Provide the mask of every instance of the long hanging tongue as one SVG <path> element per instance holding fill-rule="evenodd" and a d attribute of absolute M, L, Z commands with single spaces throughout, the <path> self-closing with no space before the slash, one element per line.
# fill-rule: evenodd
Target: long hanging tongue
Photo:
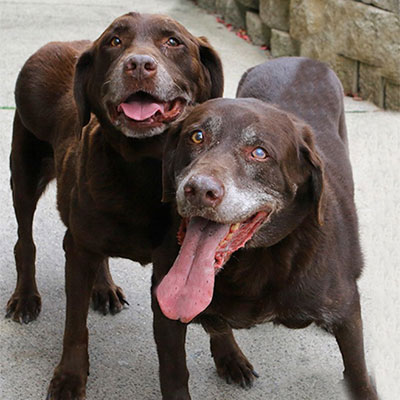
<path fill-rule="evenodd" d="M 209 305 L 212 299 L 213 293 L 215 274 L 214 264 L 215 262 L 215 256 L 218 246 L 224 237 L 229 233 L 230 225 L 221 224 L 198 217 L 195 217 L 190 220 L 180 252 L 172 267 L 160 284 L 157 289 L 156 294 L 159 304 L 164 315 L 171 319 L 176 320 L 180 319 L 184 323 L 189 322 Z"/>
<path fill-rule="evenodd" d="M 134 120 L 138 121 L 142 121 L 147 119 L 155 115 L 158 111 L 164 114 L 164 104 L 151 101 L 151 99 L 144 99 L 139 101 L 135 100 L 125 103 L 121 103 L 118 108 L 121 108 L 126 116 Z"/>

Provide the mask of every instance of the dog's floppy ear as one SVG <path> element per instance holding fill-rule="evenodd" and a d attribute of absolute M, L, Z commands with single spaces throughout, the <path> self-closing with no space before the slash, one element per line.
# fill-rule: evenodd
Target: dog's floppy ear
<path fill-rule="evenodd" d="M 224 86 L 224 80 L 222 63 L 220 57 L 204 36 L 197 38 L 199 43 L 200 59 L 203 65 L 204 65 L 210 76 L 211 84 L 211 90 L 209 98 L 215 98 L 222 97 Z"/>
<path fill-rule="evenodd" d="M 319 155 L 314 143 L 314 135 L 311 128 L 307 124 L 302 124 L 301 129 L 302 138 L 301 151 L 302 154 L 311 167 L 311 180 L 313 199 L 315 205 L 314 208 L 317 220 L 320 226 L 322 226 L 324 222 L 325 194 L 324 181 L 324 165 Z"/>
<path fill-rule="evenodd" d="M 78 112 L 80 128 L 82 128 L 89 123 L 90 117 L 90 105 L 87 93 L 88 80 L 90 75 L 93 58 L 92 51 L 88 50 L 82 54 L 78 60 L 75 68 L 74 83 L 74 97 Z"/>
<path fill-rule="evenodd" d="M 178 144 L 182 125 L 182 121 L 178 121 L 169 127 L 168 132 L 163 154 L 162 171 L 162 183 L 163 187 L 162 196 L 162 202 L 172 202 L 175 198 L 176 190 L 174 168 L 175 157 L 176 151 Z"/>

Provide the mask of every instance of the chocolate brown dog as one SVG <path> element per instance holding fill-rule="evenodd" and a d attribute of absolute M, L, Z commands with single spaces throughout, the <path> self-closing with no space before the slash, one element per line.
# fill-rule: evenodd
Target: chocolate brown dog
<path fill-rule="evenodd" d="M 91 292 L 97 275 L 93 293 L 95 306 L 102 310 L 120 311 L 125 300 L 122 291 L 113 283 L 108 268 L 108 257 L 124 257 L 145 264 L 151 261 L 151 253 L 168 225 L 167 207 L 161 205 L 161 158 L 165 131 L 173 121 L 183 117 L 187 106 L 223 95 L 223 77 L 220 59 L 205 38 L 196 38 L 177 22 L 165 16 L 130 13 L 115 20 L 95 42 L 48 43 L 27 61 L 19 75 L 16 87 L 16 105 L 11 157 L 13 200 L 18 223 L 18 240 L 15 251 L 18 279 L 16 290 L 8 303 L 7 312 L 14 320 L 28 322 L 36 318 L 40 310 L 40 298 L 35 281 L 35 248 L 32 237 L 32 221 L 37 201 L 50 180 L 57 177 L 57 200 L 59 212 L 67 230 L 65 237 L 67 313 L 62 360 L 56 369 L 48 394 L 48 399 L 84 399 L 89 366 L 87 345 L 88 335 L 86 322 Z"/>
<path fill-rule="evenodd" d="M 359 241 L 351 166 L 349 160 L 341 84 L 333 72 L 322 63 L 304 58 L 284 58 L 266 62 L 246 72 L 239 85 L 236 99 L 214 99 L 197 106 L 168 136 L 163 167 L 165 201 L 175 198 L 178 212 L 182 219 L 179 230 L 179 217 L 174 229 L 155 253 L 152 302 L 155 334 L 160 363 L 161 388 L 164 400 L 190 399 L 184 345 L 187 322 L 200 322 L 211 337 L 211 350 L 219 375 L 228 380 L 250 387 L 256 375 L 251 364 L 240 350 L 232 334 L 232 328 L 246 328 L 268 321 L 294 328 L 302 328 L 314 323 L 334 334 L 343 357 L 346 378 L 353 398 L 361 400 L 378 398 L 368 376 L 364 356 L 359 297 L 356 281 L 360 275 L 363 263 Z M 175 237 L 176 230 L 181 247 L 179 253 Z"/>

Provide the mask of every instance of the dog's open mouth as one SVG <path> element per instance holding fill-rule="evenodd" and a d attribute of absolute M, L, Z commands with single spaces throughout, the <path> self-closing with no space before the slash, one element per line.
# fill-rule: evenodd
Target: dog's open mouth
<path fill-rule="evenodd" d="M 189 322 L 207 307 L 212 300 L 215 276 L 233 252 L 244 246 L 253 236 L 260 226 L 268 218 L 268 212 L 261 211 L 245 221 L 233 224 L 222 224 L 199 217 L 193 217 L 188 221 L 184 220 L 178 234 L 178 239 L 182 244 L 179 254 L 172 267 L 158 287 L 156 293 L 159 304 L 164 315 L 171 319 L 180 320 L 185 323 Z"/>
<path fill-rule="evenodd" d="M 131 123 L 135 123 L 142 126 L 155 125 L 172 121 L 180 115 L 185 106 L 185 101 L 181 98 L 176 98 L 170 101 L 161 101 L 150 94 L 142 91 L 137 92 L 132 94 L 120 104 L 116 107 L 117 116 L 123 114 Z"/>

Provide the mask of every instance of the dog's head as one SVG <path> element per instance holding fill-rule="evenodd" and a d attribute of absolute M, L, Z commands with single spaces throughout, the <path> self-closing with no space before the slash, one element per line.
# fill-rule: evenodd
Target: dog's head
<path fill-rule="evenodd" d="M 223 77 L 221 61 L 206 39 L 194 37 L 184 27 L 174 20 L 166 16 L 134 13 L 130 13 L 116 19 L 79 59 L 76 66 L 74 89 L 74 95 L 77 106 L 81 127 L 85 126 L 89 121 L 91 111 L 95 114 L 101 123 L 118 131 L 127 137 L 138 138 L 147 138 L 158 135 L 165 131 L 169 124 L 181 116 L 188 105 L 221 96 L 223 91 Z"/>
<path fill-rule="evenodd" d="M 164 182 L 164 202 L 175 197 L 179 214 L 184 218 L 178 236 L 182 244 L 180 254 L 171 270 L 159 286 L 157 293 L 160 304 L 165 314 L 173 319 L 190 320 L 211 302 L 214 276 L 234 252 L 245 245 L 252 247 L 266 247 L 276 244 L 292 231 L 308 216 L 321 225 L 323 220 L 323 206 L 324 178 L 322 162 L 315 148 L 312 129 L 294 116 L 256 99 L 215 99 L 196 106 L 188 117 L 169 133 L 165 150 L 163 178 Z"/>

